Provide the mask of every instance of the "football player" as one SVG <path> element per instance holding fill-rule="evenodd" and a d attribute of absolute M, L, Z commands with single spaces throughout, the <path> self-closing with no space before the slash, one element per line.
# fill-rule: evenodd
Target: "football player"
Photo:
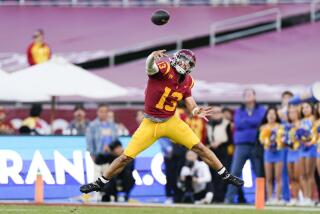
<path fill-rule="evenodd" d="M 162 137 L 170 138 L 174 142 L 183 145 L 198 154 L 204 162 L 217 171 L 218 175 L 227 183 L 240 187 L 244 184 L 243 180 L 234 176 L 229 173 L 212 151 L 202 144 L 197 136 L 186 123 L 181 120 L 175 113 L 177 104 L 180 100 L 184 101 L 188 110 L 195 116 L 203 118 L 207 121 L 207 116 L 211 115 L 212 111 L 211 107 L 199 107 L 192 96 L 191 90 L 194 85 L 194 81 L 190 74 L 194 70 L 196 62 L 195 54 L 190 50 L 183 49 L 176 52 L 171 59 L 165 54 L 165 50 L 154 51 L 148 57 L 146 61 L 146 70 L 148 77 L 148 82 L 145 94 L 145 103 L 144 118 L 139 127 L 133 135 L 131 140 L 121 156 L 114 160 L 102 176 L 92 183 L 86 184 L 80 187 L 81 193 L 88 193 L 94 191 L 100 191 L 103 187 L 111 178 L 117 174 L 140 153 L 149 147 L 158 139 Z"/>

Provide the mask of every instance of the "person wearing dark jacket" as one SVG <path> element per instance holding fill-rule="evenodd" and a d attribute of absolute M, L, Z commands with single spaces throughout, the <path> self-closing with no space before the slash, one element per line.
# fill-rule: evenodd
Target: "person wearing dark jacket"
<path fill-rule="evenodd" d="M 232 157 L 230 149 L 230 145 L 232 144 L 233 140 L 233 135 L 231 125 L 231 121 L 223 118 L 222 107 L 216 104 L 213 108 L 213 113 L 207 126 L 207 130 L 208 146 L 216 155 L 221 161 L 228 170 L 230 170 L 230 168 Z M 214 191 L 214 195 L 213 202 L 223 202 L 227 188 L 227 185 L 219 179 L 217 174 L 211 169 L 212 182 Z"/>
<path fill-rule="evenodd" d="M 237 176 L 241 176 L 242 170 L 245 164 L 248 159 L 250 160 L 254 170 L 256 177 L 263 177 L 263 149 L 258 142 L 258 130 L 266 111 L 264 107 L 256 103 L 256 95 L 254 89 L 246 89 L 243 94 L 244 101 L 244 105 L 237 109 L 234 116 L 234 120 L 235 130 L 234 137 L 235 151 L 232 163 L 231 170 L 232 173 Z M 237 187 L 233 187 L 229 184 L 225 200 L 226 203 L 234 203 L 234 198 L 237 193 L 238 189 Z"/>
<path fill-rule="evenodd" d="M 112 199 L 113 196 L 114 201 L 118 201 L 118 193 L 123 191 L 124 195 L 124 200 L 128 202 L 130 195 L 130 193 L 135 184 L 135 180 L 133 177 L 132 173 L 134 170 L 134 161 L 132 161 L 132 162 L 125 166 L 125 167 L 121 173 L 116 176 L 112 178 L 108 184 L 104 186 L 103 191 L 101 191 L 105 194 L 102 196 L 102 201 L 105 202 L 110 202 Z M 123 148 L 121 143 L 119 140 L 115 140 L 109 145 L 110 151 L 110 153 L 100 154 L 96 157 L 96 163 L 99 164 L 105 164 L 109 163 L 109 164 L 115 159 L 123 153 Z"/>

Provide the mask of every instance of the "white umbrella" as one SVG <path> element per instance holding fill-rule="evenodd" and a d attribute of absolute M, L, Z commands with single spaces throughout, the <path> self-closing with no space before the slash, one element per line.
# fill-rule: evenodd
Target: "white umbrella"
<path fill-rule="evenodd" d="M 52 97 L 51 102 L 51 124 L 55 116 L 55 102 L 57 96 L 79 96 L 93 98 L 103 99 L 127 95 L 127 90 L 109 81 L 91 73 L 80 67 L 74 65 L 61 58 L 54 58 L 49 61 L 23 69 L 12 74 L 11 77 L 14 81 L 19 82 L 23 85 L 35 88 L 41 93 L 44 93 Z"/>
<path fill-rule="evenodd" d="M 9 74 L 4 71 L 0 70 L 0 100 L 3 101 L 12 101 L 27 102 L 31 102 L 46 101 L 50 100 L 50 96 L 49 96 L 44 93 L 39 92 L 37 89 L 29 86 L 21 87 L 21 85 L 16 81 L 11 78 L 11 74 Z"/>
<path fill-rule="evenodd" d="M 91 98 L 96 98 L 103 99 L 126 95 L 127 90 L 109 81 L 91 73 L 82 68 L 69 63 L 61 58 L 55 58 L 50 61 L 23 69 L 12 74 L 12 79 L 24 85 L 26 84 L 30 87 L 35 87 L 37 90 L 42 92 L 51 96 L 81 96 Z"/>

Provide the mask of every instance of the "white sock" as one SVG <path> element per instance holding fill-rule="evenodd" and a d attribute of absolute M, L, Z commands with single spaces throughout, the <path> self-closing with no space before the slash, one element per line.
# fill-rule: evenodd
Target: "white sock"
<path fill-rule="evenodd" d="M 223 167 L 221 169 L 216 172 L 220 175 L 221 175 L 227 170 L 225 169 L 227 168 Z"/>
<path fill-rule="evenodd" d="M 98 178 L 102 181 L 101 182 L 105 184 L 109 182 L 110 181 L 103 176 L 102 176 Z"/>

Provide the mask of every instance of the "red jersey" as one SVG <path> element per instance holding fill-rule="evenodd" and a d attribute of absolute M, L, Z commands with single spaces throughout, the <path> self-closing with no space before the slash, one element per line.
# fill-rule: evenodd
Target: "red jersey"
<path fill-rule="evenodd" d="M 34 42 L 30 44 L 27 50 L 27 56 L 29 64 L 29 65 L 33 65 L 41 63 L 48 61 L 51 57 L 51 50 L 47 43 L 40 44 Z"/>
<path fill-rule="evenodd" d="M 168 118 L 174 115 L 176 110 L 177 104 L 180 100 L 184 99 L 191 96 L 191 90 L 194 84 L 193 78 L 188 74 L 186 75 L 184 80 L 179 84 L 179 75 L 174 68 L 168 62 L 164 61 L 160 61 L 156 63 L 159 70 L 159 72 L 153 75 L 149 75 L 146 91 L 145 89 L 145 113 L 156 118 Z"/>

